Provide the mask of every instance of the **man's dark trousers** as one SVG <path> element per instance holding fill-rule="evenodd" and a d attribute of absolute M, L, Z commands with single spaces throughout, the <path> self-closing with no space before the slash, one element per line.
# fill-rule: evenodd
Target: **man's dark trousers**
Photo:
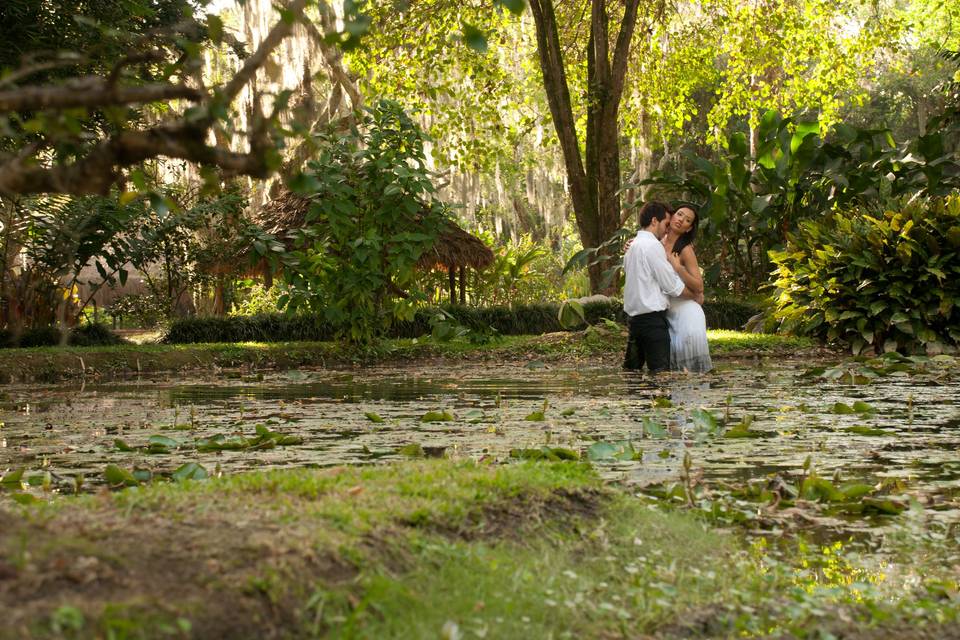
<path fill-rule="evenodd" d="M 669 329 L 665 310 L 630 316 L 628 320 L 628 326 L 629 332 L 625 359 L 623 367 L 630 370 L 640 370 L 646 364 L 651 373 L 662 371 L 669 369 L 670 347 Z"/>

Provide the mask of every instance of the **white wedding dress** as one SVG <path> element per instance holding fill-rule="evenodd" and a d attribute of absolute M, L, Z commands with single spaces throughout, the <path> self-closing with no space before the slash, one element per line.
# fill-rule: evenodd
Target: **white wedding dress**
<path fill-rule="evenodd" d="M 677 371 L 685 371 L 701 373 L 709 371 L 713 368 L 707 340 L 705 315 L 701 306 L 696 301 L 672 296 L 667 314 L 671 344 L 670 349 L 670 369 Z"/>

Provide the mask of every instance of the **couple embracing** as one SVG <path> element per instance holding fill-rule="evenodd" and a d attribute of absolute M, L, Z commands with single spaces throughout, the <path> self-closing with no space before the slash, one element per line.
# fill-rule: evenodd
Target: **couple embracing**
<path fill-rule="evenodd" d="M 667 370 L 706 372 L 713 368 L 707 342 L 705 317 L 701 306 L 703 302 L 703 283 L 693 246 L 698 220 L 697 211 L 685 205 L 672 212 L 661 202 L 647 202 L 640 210 L 640 230 L 628 246 L 624 261 L 625 284 L 624 289 L 624 310 L 628 318 L 629 333 L 624 368 L 630 370 L 640 370 L 646 364 L 651 373 Z"/>

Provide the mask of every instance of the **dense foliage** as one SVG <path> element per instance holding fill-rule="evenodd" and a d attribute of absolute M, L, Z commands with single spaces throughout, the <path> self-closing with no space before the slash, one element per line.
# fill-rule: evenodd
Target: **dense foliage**
<path fill-rule="evenodd" d="M 753 291 L 766 282 L 770 268 L 768 251 L 782 247 L 789 233 L 805 220 L 819 220 L 832 209 L 860 204 L 872 206 L 889 198 L 944 195 L 960 187 L 960 162 L 950 146 L 950 135 L 956 135 L 949 123 L 924 135 L 898 144 L 887 129 L 860 129 L 842 124 L 834 126 L 823 138 L 818 120 L 794 120 L 769 110 L 758 125 L 756 155 L 752 155 L 745 134 L 735 132 L 726 141 L 727 150 L 717 161 L 688 154 L 693 169 L 684 175 L 663 171 L 646 183 L 658 185 L 665 194 L 680 195 L 701 204 L 702 234 L 710 240 L 704 261 L 708 266 L 708 280 L 717 285 L 721 279 L 741 293 Z"/>
<path fill-rule="evenodd" d="M 777 267 L 777 316 L 785 330 L 812 335 L 849 346 L 855 354 L 870 348 L 875 351 L 941 351 L 945 345 L 960 345 L 960 214 L 960 193 L 943 198 L 918 199 L 877 211 L 862 205 L 844 209 L 822 221 L 805 221 L 791 237 L 786 250 L 772 254 Z"/>
<path fill-rule="evenodd" d="M 414 266 L 434 241 L 447 213 L 443 204 L 434 197 L 435 189 L 424 156 L 425 135 L 397 103 L 382 101 L 370 110 L 367 118 L 347 135 L 331 132 L 319 138 L 317 159 L 290 185 L 296 192 L 311 199 L 305 227 L 290 233 L 294 248 L 284 256 L 283 274 L 288 290 L 280 303 L 292 310 L 321 310 L 327 322 L 336 327 L 341 335 L 358 342 L 368 341 L 385 329 L 394 318 L 411 318 L 415 303 L 423 295 L 409 289 L 414 283 Z"/>
<path fill-rule="evenodd" d="M 65 336 L 67 344 L 73 346 L 99 346 L 123 344 L 125 341 L 107 327 L 101 324 L 84 324 L 64 332 L 55 327 L 49 326 L 33 328 L 17 334 L 5 329 L 0 329 L 0 348 L 57 346 L 62 344 Z"/>

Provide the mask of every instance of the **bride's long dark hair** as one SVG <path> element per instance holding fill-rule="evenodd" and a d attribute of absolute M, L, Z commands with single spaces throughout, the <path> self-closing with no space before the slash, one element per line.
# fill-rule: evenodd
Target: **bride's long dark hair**
<path fill-rule="evenodd" d="M 673 253 L 679 255 L 684 248 L 689 245 L 693 245 L 697 230 L 699 221 L 699 214 L 697 208 L 692 205 L 686 204 L 682 204 L 670 210 L 671 216 L 680 209 L 686 208 L 693 212 L 693 217 L 690 229 L 677 239 L 673 247 Z"/>

